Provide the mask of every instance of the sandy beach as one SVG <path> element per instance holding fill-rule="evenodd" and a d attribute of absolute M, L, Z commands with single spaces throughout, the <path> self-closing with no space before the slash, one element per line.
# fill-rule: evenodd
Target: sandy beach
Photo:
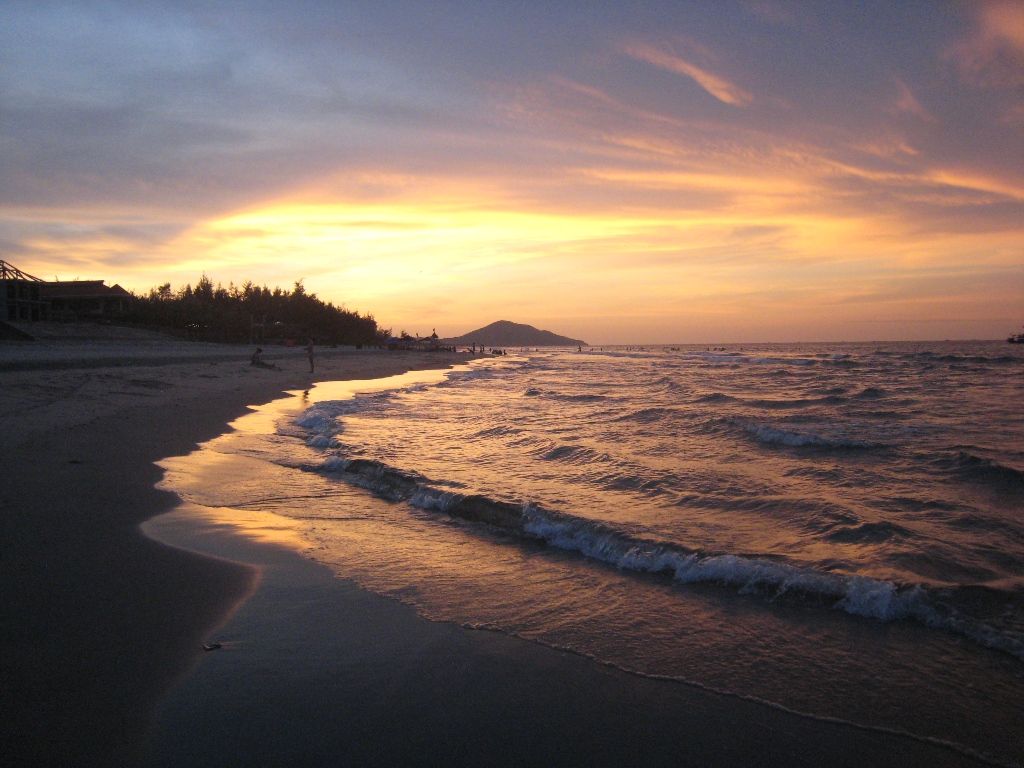
<path fill-rule="evenodd" d="M 674 682 L 638 677 L 578 656 L 501 634 L 423 620 L 408 606 L 373 595 L 283 546 L 257 542 L 155 486 L 163 473 L 154 461 L 188 453 L 197 443 L 218 435 L 250 405 L 268 402 L 318 380 L 368 379 L 416 369 L 447 367 L 464 356 L 322 350 L 312 377 L 301 350 L 267 350 L 279 371 L 249 367 L 247 349 L 171 343 L 146 350 L 111 344 L 0 345 L 0 411 L 5 468 L 0 500 L 3 523 L 3 659 L 7 706 L 3 752 L 19 764 L 176 765 L 980 765 L 938 744 L 796 715 L 779 709 Z M 180 546 L 169 547 L 143 535 L 139 524 L 160 514 L 153 533 Z M 202 643 L 216 635 L 224 649 L 204 654 Z"/>
<path fill-rule="evenodd" d="M 26 764 L 123 764 L 136 759 L 157 698 L 200 657 L 202 637 L 251 588 L 252 570 L 163 546 L 141 535 L 140 522 L 174 506 L 176 498 L 153 487 L 162 475 L 154 460 L 186 452 L 198 442 L 216 435 L 249 404 L 272 400 L 286 390 L 306 387 L 312 381 L 303 350 L 268 349 L 266 359 L 282 370 L 258 369 L 247 364 L 251 349 L 170 342 L 80 342 L 0 345 L 0 411 L 4 467 L 0 496 L 3 525 L 3 661 L 8 715 L 4 731 L 4 754 L 22 756 Z M 416 368 L 443 367 L 455 358 L 434 355 L 394 354 L 327 349 L 317 351 L 318 378 L 368 378 Z"/>

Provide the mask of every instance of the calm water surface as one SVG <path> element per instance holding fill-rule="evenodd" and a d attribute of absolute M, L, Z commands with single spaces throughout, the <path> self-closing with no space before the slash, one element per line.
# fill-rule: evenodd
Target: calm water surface
<path fill-rule="evenodd" d="M 371 590 L 410 603 L 426 617 L 510 633 L 641 674 L 671 678 L 803 713 L 940 741 L 1003 764 L 1024 758 L 1024 350 L 995 342 L 760 346 L 714 350 L 692 347 L 527 351 L 475 362 L 448 373 L 419 373 L 347 398 L 328 385 L 313 389 L 298 412 L 213 441 L 202 450 L 218 461 L 170 461 L 167 483 L 196 504 L 272 512 L 294 520 L 306 554 Z"/>

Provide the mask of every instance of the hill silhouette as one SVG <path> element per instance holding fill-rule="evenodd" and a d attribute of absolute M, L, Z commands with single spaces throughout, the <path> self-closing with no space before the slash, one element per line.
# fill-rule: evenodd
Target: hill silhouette
<path fill-rule="evenodd" d="M 588 344 L 584 341 L 563 336 L 525 324 L 517 323 L 505 320 L 500 320 L 460 336 L 443 340 L 443 343 L 451 345 L 481 345 L 490 347 L 498 346 L 580 346 Z"/>

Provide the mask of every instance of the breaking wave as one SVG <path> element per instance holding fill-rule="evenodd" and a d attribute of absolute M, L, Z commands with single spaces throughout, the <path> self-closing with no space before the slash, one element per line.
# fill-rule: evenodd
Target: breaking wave
<path fill-rule="evenodd" d="M 350 459 L 335 455 L 308 469 L 329 474 L 363 488 L 389 501 L 403 501 L 421 509 L 442 513 L 461 521 L 486 525 L 515 537 L 537 542 L 632 572 L 664 575 L 681 584 L 710 583 L 736 588 L 741 594 L 761 594 L 774 599 L 786 596 L 814 601 L 855 616 L 881 621 L 911 620 L 963 636 L 981 645 L 1024 659 L 1024 638 L 1017 632 L 1000 630 L 958 611 L 946 601 L 934 598 L 929 588 L 919 584 L 903 585 L 875 578 L 822 571 L 761 556 L 708 552 L 635 536 L 613 525 L 542 508 L 536 504 L 505 501 L 443 487 L 442 483 L 368 459 Z M 853 539 L 902 535 L 899 527 L 866 524 L 835 534 Z"/>

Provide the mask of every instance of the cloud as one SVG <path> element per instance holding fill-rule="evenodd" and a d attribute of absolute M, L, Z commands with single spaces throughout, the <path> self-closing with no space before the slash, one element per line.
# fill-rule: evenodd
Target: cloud
<path fill-rule="evenodd" d="M 928 110 L 924 108 L 904 81 L 896 77 L 895 82 L 897 90 L 897 97 L 893 105 L 894 110 L 899 113 L 909 114 L 928 122 L 934 122 L 935 118 Z"/>
<path fill-rule="evenodd" d="M 753 100 L 753 96 L 747 91 L 720 76 L 699 67 L 675 55 L 643 43 L 633 43 L 625 45 L 624 52 L 630 57 L 674 73 L 690 78 L 711 95 L 723 103 L 739 107 L 748 106 Z"/>
<path fill-rule="evenodd" d="M 1012 80 L 1022 47 L 1015 5 L 964 5 L 951 39 L 949 20 L 915 4 L 880 5 L 874 13 L 755 0 L 750 4 L 675 3 L 589 13 L 573 4 L 353 4 L 300 0 L 298 9 L 259 3 L 245 7 L 82 0 L 76 4 L 14 3 L 0 34 L 0 249 L 29 272 L 104 277 L 141 290 L 168 280 L 194 280 L 205 268 L 214 280 L 256 280 L 285 285 L 306 274 L 312 291 L 374 311 L 385 323 L 416 330 L 439 296 L 452 323 L 477 306 L 484 321 L 495 306 L 521 307 L 525 315 L 629 316 L 641 305 L 669 321 L 685 308 L 696 327 L 722 305 L 736 309 L 732 337 L 761 332 L 755 302 L 792 304 L 795 334 L 804 297 L 836 295 L 837 286 L 885 283 L 888 265 L 1019 265 L 1024 175 L 1018 162 L 1022 94 L 999 86 Z M 637 320 L 631 339 L 643 339 L 646 325 Z M 957 52 L 940 67 L 935 51 Z"/>
<path fill-rule="evenodd" d="M 1024 85 L 1024 4 L 1013 0 L 995 0 L 977 4 L 977 13 L 971 33 L 952 47 L 949 53 L 959 67 L 962 75 L 968 82 L 987 87 L 1015 87 Z"/>
<path fill-rule="evenodd" d="M 853 148 L 872 156 L 884 159 L 894 159 L 898 161 L 918 156 L 921 152 L 904 140 L 897 136 L 888 135 L 854 144 Z"/>

